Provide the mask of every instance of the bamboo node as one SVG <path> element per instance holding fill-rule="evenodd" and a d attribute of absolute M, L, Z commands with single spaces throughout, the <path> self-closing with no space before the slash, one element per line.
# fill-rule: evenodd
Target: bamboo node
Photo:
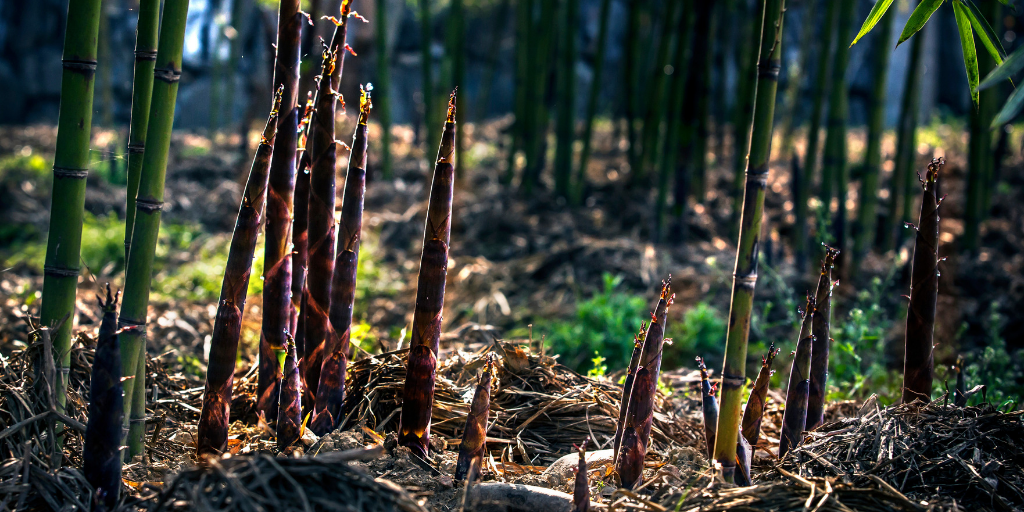
<path fill-rule="evenodd" d="M 63 69 L 75 71 L 95 72 L 97 68 L 97 61 L 93 60 L 85 60 L 65 59 L 61 61 Z"/>
<path fill-rule="evenodd" d="M 181 77 L 181 70 L 158 68 L 160 69 L 154 69 L 154 78 L 163 81 L 167 83 L 174 83 L 179 81 Z"/>
<path fill-rule="evenodd" d="M 76 268 L 68 268 L 49 265 L 44 265 L 44 275 L 54 277 L 76 277 L 80 274 L 80 270 Z"/>
<path fill-rule="evenodd" d="M 151 213 L 162 210 L 164 203 L 160 201 L 156 201 L 145 199 L 140 198 L 136 200 L 136 209 Z"/>
<path fill-rule="evenodd" d="M 90 170 L 82 168 L 73 168 L 54 166 L 53 169 L 54 178 L 86 179 Z"/>
<path fill-rule="evenodd" d="M 153 50 L 137 50 L 134 52 L 135 60 L 138 61 L 156 61 L 157 57 L 157 51 Z"/>

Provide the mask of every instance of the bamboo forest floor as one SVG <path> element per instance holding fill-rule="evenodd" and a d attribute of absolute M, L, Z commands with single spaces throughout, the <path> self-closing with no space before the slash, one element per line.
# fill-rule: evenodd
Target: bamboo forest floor
<path fill-rule="evenodd" d="M 157 510 L 402 510 L 513 510 L 518 484 L 571 492 L 572 475 L 555 462 L 589 435 L 596 456 L 610 445 L 619 403 L 618 374 L 589 379 L 558 363 L 573 355 L 545 353 L 538 339 L 512 339 L 506 334 L 540 318 L 571 315 L 577 299 L 602 288 L 604 273 L 621 276 L 623 289 L 652 298 L 658 281 L 671 272 L 678 322 L 687 305 L 705 300 L 727 311 L 734 249 L 729 232 L 732 199 L 720 193 L 732 182 L 730 157 L 711 164 L 707 200 L 693 211 L 686 245 L 649 244 L 653 192 L 627 188 L 624 157 L 608 126 L 599 125 L 586 208 L 569 208 L 544 189 L 527 198 L 499 182 L 505 159 L 499 140 L 506 121 L 464 127 L 468 143 L 456 190 L 442 357 L 434 410 L 434 459 L 429 469 L 394 444 L 403 374 L 402 328 L 410 323 L 429 174 L 411 130 L 395 127 L 395 180 L 385 181 L 373 170 L 380 155 L 372 150 L 366 200 L 364 260 L 356 312 L 372 333 L 350 369 L 351 396 L 342 430 L 277 455 L 270 429 L 253 414 L 255 344 L 262 304 L 257 293 L 247 303 L 232 412 L 228 459 L 203 467 L 194 467 L 194 438 L 223 258 L 204 265 L 195 260 L 226 248 L 251 155 L 239 157 L 237 140 L 176 133 L 172 143 L 164 216 L 170 241 L 162 254 L 149 314 L 147 451 L 124 470 L 126 508 Z M 1024 432 L 1020 412 L 1006 414 L 987 407 L 956 408 L 943 401 L 883 408 L 874 400 L 831 403 L 826 423 L 781 463 L 776 458 L 783 397 L 772 389 L 754 464 L 754 487 L 713 485 L 701 428 L 699 375 L 677 368 L 665 376 L 671 393 L 659 395 L 644 486 L 633 494 L 616 490 L 611 472 L 599 459 L 590 465 L 592 499 L 613 510 L 937 510 L 1011 510 L 1024 508 Z M 80 466 L 89 372 L 99 317 L 94 297 L 103 283 L 120 284 L 123 264 L 114 249 L 93 256 L 81 280 L 64 453 L 52 455 L 48 398 L 29 368 L 43 347 L 26 345 L 42 282 L 40 242 L 45 246 L 53 127 L 0 128 L 0 334 L 0 424 L 9 429 L 0 434 L 0 508 L 57 509 L 87 496 Z M 993 196 L 993 217 L 982 226 L 982 250 L 976 258 L 949 258 L 942 269 L 936 339 L 953 339 L 965 318 L 978 318 L 995 299 L 1006 312 L 1024 308 L 1024 177 L 1019 156 L 1012 156 L 1000 178 L 1009 186 Z M 485 464 L 477 493 L 464 500 L 464 485 L 450 478 L 476 372 L 491 352 L 500 357 Z M 776 161 L 769 184 L 764 252 L 766 267 L 795 289 L 813 286 L 814 272 L 798 273 L 789 244 L 793 219 L 788 166 Z M 964 141 L 949 136 L 942 224 L 943 255 L 953 256 L 963 232 Z M 89 176 L 85 208 L 99 218 L 111 212 L 123 219 L 124 190 L 100 171 Z M 840 299 L 856 295 L 859 285 L 890 270 L 894 255 L 909 250 L 906 244 L 892 254 L 867 256 L 863 272 L 839 288 Z M 1009 314 L 1005 330 L 1009 345 L 1020 347 L 1024 317 Z M 97 170 L 123 160 L 116 151 L 96 154 Z M 115 221 L 98 234 L 119 242 Z M 863 133 L 851 131 L 851 149 L 863 148 Z M 93 147 L 104 147 L 112 132 L 100 132 Z M 922 141 L 919 160 L 930 158 L 933 148 Z M 776 292 L 768 283 L 757 290 L 759 299 Z M 900 339 L 903 330 L 898 321 L 886 338 Z M 65 468 L 50 472 L 50 462 L 60 457 Z M 888 135 L 882 150 L 891 155 L 894 141 Z M 480 496 L 504 496 L 503 506 Z"/>

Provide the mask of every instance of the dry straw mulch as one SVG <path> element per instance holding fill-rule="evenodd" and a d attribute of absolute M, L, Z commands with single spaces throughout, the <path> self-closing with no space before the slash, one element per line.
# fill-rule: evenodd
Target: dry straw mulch
<path fill-rule="evenodd" d="M 502 461 L 515 462 L 529 466 L 545 466 L 567 453 L 589 436 L 595 449 L 610 448 L 615 429 L 622 389 L 611 381 L 586 378 L 557 363 L 554 358 L 524 349 L 518 344 L 496 341 L 480 348 L 474 353 L 460 351 L 440 362 L 436 379 L 431 433 L 453 444 L 460 439 L 479 372 L 492 351 L 500 360 L 491 397 L 491 422 L 487 439 L 489 451 L 504 447 L 501 455 Z M 362 424 L 382 433 L 396 430 L 399 422 L 401 397 L 406 372 L 404 355 L 407 350 L 399 350 L 356 361 L 350 369 L 349 396 L 343 415 L 343 429 Z M 658 406 L 652 430 L 653 444 L 652 451 L 661 452 L 672 446 L 697 446 L 702 438 L 701 426 L 687 418 L 677 416 L 670 400 L 659 393 Z"/>

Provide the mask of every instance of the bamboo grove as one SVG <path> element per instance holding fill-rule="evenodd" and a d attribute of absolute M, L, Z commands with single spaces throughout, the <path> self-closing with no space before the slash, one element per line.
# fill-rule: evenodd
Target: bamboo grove
<path fill-rule="evenodd" d="M 319 437 L 338 429 L 348 400 L 347 383 L 370 147 L 382 145 L 382 175 L 390 176 L 388 93 L 374 97 L 372 84 L 363 85 L 341 193 L 337 191 L 339 90 L 347 52 L 348 23 L 360 19 L 349 0 L 342 1 L 331 40 L 322 44 L 319 66 L 301 75 L 300 48 L 307 22 L 298 0 L 280 1 L 272 98 L 238 209 L 216 310 L 196 445 L 200 458 L 215 458 L 227 452 L 232 394 L 242 321 L 261 225 L 265 231 L 263 308 L 258 350 L 257 414 L 274 430 L 279 452 L 293 448 L 307 428 Z M 879 179 L 886 56 L 877 59 L 862 195 L 873 197 L 848 215 L 846 68 L 855 2 L 844 0 L 826 6 L 828 42 L 819 49 L 805 159 L 789 154 L 805 175 L 796 186 L 797 260 L 819 252 L 806 244 L 812 176 L 821 176 L 817 202 L 832 216 L 836 247 L 824 246 L 815 290 L 808 290 L 794 352 L 781 357 L 789 372 L 779 454 L 782 458 L 824 421 L 828 386 L 831 312 L 839 275 L 873 246 L 895 247 L 897 220 L 913 221 L 915 235 L 905 342 L 903 401 L 932 399 L 934 331 L 938 288 L 941 159 L 932 160 L 919 182 L 924 193 L 915 218 L 912 174 L 921 36 L 911 40 L 911 66 L 897 130 L 896 181 L 885 222 L 878 222 L 873 191 Z M 99 305 L 102 311 L 84 454 L 87 475 L 107 507 L 116 503 L 122 463 L 143 452 L 146 439 L 146 359 L 147 317 L 179 80 L 182 73 L 188 0 L 154 1 L 142 0 L 139 12 L 129 151 L 125 282 L 122 296 L 108 288 Z M 770 346 L 754 379 L 746 371 L 766 198 L 769 180 L 778 83 L 782 67 L 785 0 L 744 1 L 738 46 L 746 49 L 739 71 L 743 83 L 733 103 L 734 187 L 736 253 L 723 368 L 717 377 L 698 357 L 705 450 L 725 481 L 748 485 L 778 350 Z M 654 240 L 681 243 L 687 238 L 691 203 L 703 202 L 710 182 L 707 162 L 713 105 L 688 99 L 708 97 L 715 31 L 727 23 L 713 2 L 665 3 L 660 11 L 647 2 L 629 11 L 622 101 L 631 188 L 651 191 Z M 600 85 L 606 81 L 600 57 L 610 32 L 611 0 L 600 0 L 597 64 L 587 100 L 580 157 L 574 155 L 577 122 L 573 105 L 579 1 L 517 0 L 515 7 L 515 102 L 504 181 L 529 194 L 543 185 L 549 124 L 555 124 L 554 193 L 577 206 L 588 196 L 587 173 Z M 469 102 L 458 98 L 464 67 L 454 58 L 446 106 L 435 99 L 428 30 L 424 30 L 422 81 L 425 125 L 432 163 L 397 442 L 420 459 L 430 459 L 432 411 L 444 322 L 445 290 L 463 146 L 458 113 Z M 100 1 L 70 0 L 63 64 L 60 110 L 41 321 L 54 326 L 74 312 L 81 244 Z M 611 462 L 620 485 L 630 490 L 644 483 L 670 309 L 675 301 L 670 276 L 662 283 L 649 320 L 633 338 L 619 341 L 633 350 L 619 394 Z M 479 374 L 460 446 L 454 478 L 472 480 L 489 455 L 486 444 L 496 370 L 491 358 Z M 979 136 L 997 116 L 995 97 L 982 91 L 972 122 L 972 174 L 980 176 L 968 196 L 969 223 L 981 222 L 992 163 L 983 155 L 991 141 Z M 586 440 L 580 440 L 575 510 L 588 510 Z M 72 322 L 65 322 L 52 341 L 57 367 L 66 376 Z M 454 0 L 449 48 L 463 52 L 462 1 Z M 881 38 L 889 38 L 893 22 L 879 1 L 864 27 L 882 23 Z M 379 141 L 370 136 L 374 100 L 384 124 Z M 821 173 L 816 155 L 821 121 L 827 109 Z M 997 50 L 980 69 L 995 74 L 1004 61 Z M 645 36 L 657 43 L 651 59 L 639 59 Z M 430 28 L 431 2 L 419 1 L 420 21 Z M 641 35 L 641 17 L 657 20 L 659 30 Z M 380 7 L 377 44 L 384 46 Z M 387 91 L 388 75 L 384 70 L 379 87 Z M 560 108 L 548 112 L 552 97 Z M 748 379 L 753 385 L 743 405 Z"/>

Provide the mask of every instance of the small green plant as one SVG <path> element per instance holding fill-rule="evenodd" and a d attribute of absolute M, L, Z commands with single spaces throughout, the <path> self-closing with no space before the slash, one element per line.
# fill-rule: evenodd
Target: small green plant
<path fill-rule="evenodd" d="M 698 302 L 695 306 L 685 311 L 681 322 L 669 322 L 666 337 L 672 339 L 672 345 L 665 348 L 665 367 L 672 368 L 691 365 L 695 357 L 704 357 L 712 364 L 721 365 L 722 344 L 726 334 L 726 320 L 723 314 L 715 307 L 705 302 Z"/>
<path fill-rule="evenodd" d="M 590 378 L 600 378 L 605 376 L 608 368 L 606 364 L 602 364 L 607 360 L 597 352 L 595 350 L 595 357 L 591 359 L 592 363 L 592 368 L 588 371 L 587 376 Z"/>
<path fill-rule="evenodd" d="M 998 302 L 991 302 L 985 324 L 987 342 L 985 347 L 966 356 L 967 363 L 966 372 L 968 389 L 977 384 L 985 384 L 985 396 L 975 395 L 969 403 L 980 403 L 983 399 L 1000 408 L 1008 407 L 1012 409 L 1019 406 L 1024 395 L 1024 371 L 1018 363 L 1024 355 L 1024 350 L 1009 351 L 1001 334 L 1002 328 L 1006 321 L 1000 312 Z"/>
<path fill-rule="evenodd" d="M 638 331 L 641 322 L 650 316 L 649 305 L 644 297 L 623 292 L 618 290 L 623 278 L 606 273 L 603 276 L 603 289 L 590 298 L 578 304 L 575 316 L 567 320 L 541 319 L 535 323 L 534 333 L 546 334 L 546 345 L 552 353 L 560 354 L 565 358 L 561 362 L 569 367 L 582 371 L 589 354 L 595 352 L 600 353 L 609 369 L 621 369 L 627 365 L 633 349 L 632 336 Z M 527 334 L 523 328 L 509 334 L 523 336 Z"/>

